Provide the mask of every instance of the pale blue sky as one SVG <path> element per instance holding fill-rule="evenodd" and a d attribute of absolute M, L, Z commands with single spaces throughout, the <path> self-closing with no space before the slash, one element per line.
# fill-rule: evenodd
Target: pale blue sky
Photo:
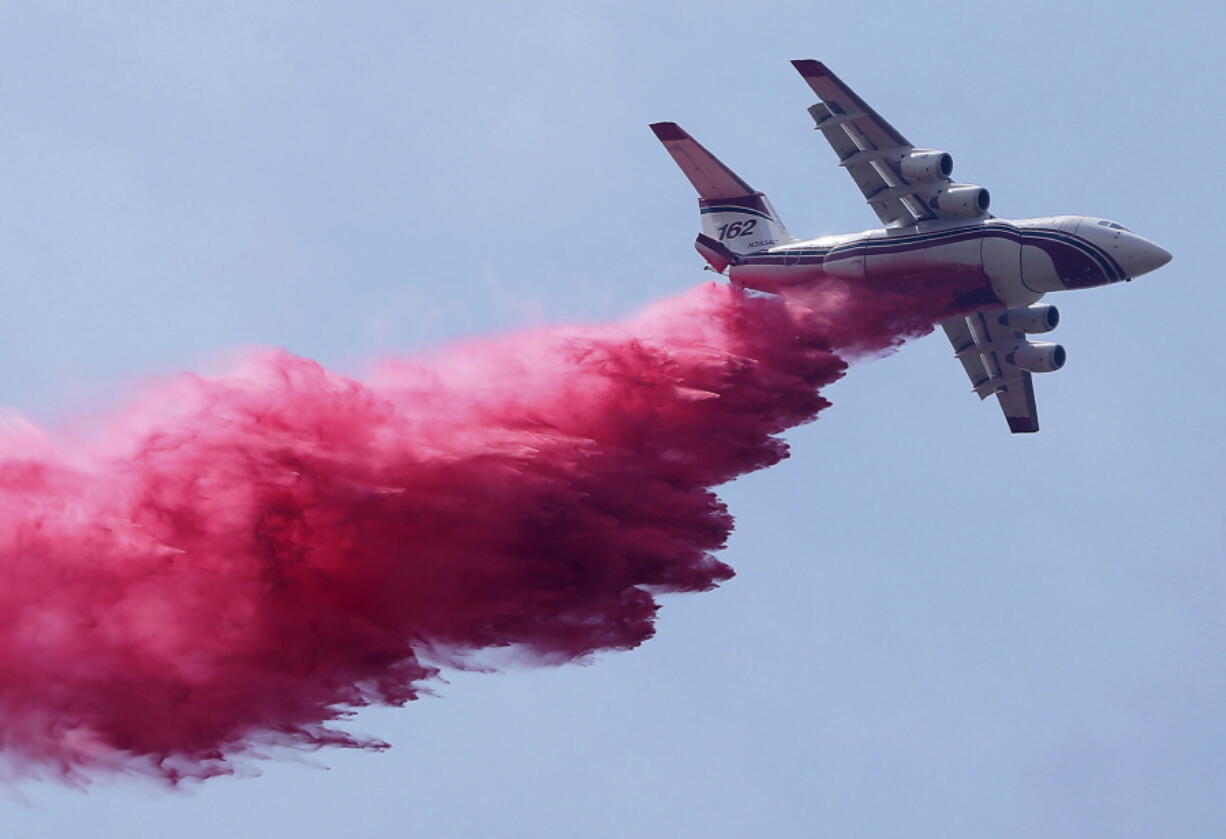
<path fill-rule="evenodd" d="M 145 376 L 220 367 L 239 345 L 277 344 L 348 371 L 372 357 L 474 333 L 554 321 L 611 319 L 708 278 L 690 244 L 697 228 L 692 192 L 646 126 L 675 119 L 769 196 L 797 235 L 864 229 L 876 222 L 804 114 L 813 97 L 787 60 L 822 58 L 914 142 L 953 152 L 959 177 L 991 188 L 995 213 L 1018 217 L 1067 212 L 1113 217 L 1173 251 L 1173 264 L 1130 285 L 1048 298 L 1061 308 L 1068 367 L 1036 381 L 1044 431 L 1011 438 L 995 405 L 979 405 L 939 335 L 851 372 L 818 423 L 792 433 L 793 459 L 724 488 L 739 525 L 726 556 L 740 575 L 716 593 L 667 599 L 657 638 L 636 652 L 602 656 L 594 666 L 459 676 L 408 709 L 362 713 L 352 727 L 392 741 L 389 754 L 317 753 L 315 766 L 267 761 L 259 778 L 214 780 L 187 797 L 106 783 L 84 794 L 38 783 L 22 788 L 31 804 L 0 803 L 4 836 L 240 837 L 375 834 L 437 837 L 1084 837 L 1215 836 L 1226 830 L 1226 690 L 1222 505 L 1221 268 L 1215 260 L 1224 15 L 1217 4 L 1021 3 L 644 2 L 495 4 L 260 2 L 0 2 L 0 402 L 49 424 L 114 404 Z"/>

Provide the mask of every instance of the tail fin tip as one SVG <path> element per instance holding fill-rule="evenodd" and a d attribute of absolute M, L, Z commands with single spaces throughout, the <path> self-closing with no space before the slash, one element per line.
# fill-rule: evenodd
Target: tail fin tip
<path fill-rule="evenodd" d="M 819 78 L 831 75 L 828 69 L 822 62 L 811 59 L 804 59 L 800 60 L 794 60 L 791 62 L 797 71 L 805 78 Z"/>
<path fill-rule="evenodd" d="M 660 122 L 649 125 L 657 138 L 662 142 L 692 139 L 680 126 L 672 122 Z"/>

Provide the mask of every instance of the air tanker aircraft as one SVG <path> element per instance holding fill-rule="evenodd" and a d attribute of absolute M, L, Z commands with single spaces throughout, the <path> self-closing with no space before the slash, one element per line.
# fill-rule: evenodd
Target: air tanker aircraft
<path fill-rule="evenodd" d="M 967 317 L 954 317 L 941 323 L 981 400 L 995 393 L 1013 433 L 1039 430 L 1031 373 L 1057 371 L 1065 363 L 1065 349 L 1058 344 L 1028 341 L 1027 335 L 1050 332 L 1059 322 L 1055 306 L 1035 303 L 1047 292 L 1080 289 L 1129 280 L 1165 265 L 1172 256 L 1165 250 L 1112 220 L 1073 215 L 1007 221 L 990 215 L 988 189 L 951 181 L 952 159 L 947 152 L 916 148 L 818 60 L 792 62 L 821 101 L 807 109 L 884 228 L 800 241 L 787 232 L 764 194 L 753 189 L 674 123 L 655 123 L 652 129 L 698 192 L 702 231 L 694 245 L 714 271 L 727 275 L 734 285 L 769 292 L 830 276 L 868 283 L 930 276 L 965 277 L 983 283 L 985 306 Z"/>

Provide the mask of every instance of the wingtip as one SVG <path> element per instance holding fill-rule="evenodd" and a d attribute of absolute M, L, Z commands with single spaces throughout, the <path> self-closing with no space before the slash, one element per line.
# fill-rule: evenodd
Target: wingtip
<path fill-rule="evenodd" d="M 675 123 L 671 122 L 657 122 L 649 125 L 651 129 L 659 140 L 663 142 L 690 139 L 689 135 Z"/>
<path fill-rule="evenodd" d="M 1020 433 L 1035 433 L 1040 429 L 1036 418 L 1023 416 L 1022 417 L 1006 416 L 1008 423 L 1011 432 L 1015 434 Z"/>
<path fill-rule="evenodd" d="M 828 70 L 822 62 L 811 59 L 800 59 L 791 62 L 801 75 L 807 78 L 816 77 L 823 77 L 829 74 Z"/>

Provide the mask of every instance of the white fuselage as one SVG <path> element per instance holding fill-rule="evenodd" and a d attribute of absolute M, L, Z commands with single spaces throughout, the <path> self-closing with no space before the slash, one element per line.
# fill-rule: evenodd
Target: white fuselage
<path fill-rule="evenodd" d="M 793 242 L 742 256 L 730 269 L 730 279 L 738 285 L 770 292 L 828 277 L 862 282 L 913 281 L 926 275 L 958 278 L 972 284 L 978 283 L 1000 303 L 1011 307 L 1032 304 L 1046 292 L 1085 288 L 1132 279 L 1165 264 L 1171 257 L 1164 249 L 1113 222 L 1081 215 L 1014 220 L 994 218 L 924 222 L 914 226 L 873 230 Z"/>

